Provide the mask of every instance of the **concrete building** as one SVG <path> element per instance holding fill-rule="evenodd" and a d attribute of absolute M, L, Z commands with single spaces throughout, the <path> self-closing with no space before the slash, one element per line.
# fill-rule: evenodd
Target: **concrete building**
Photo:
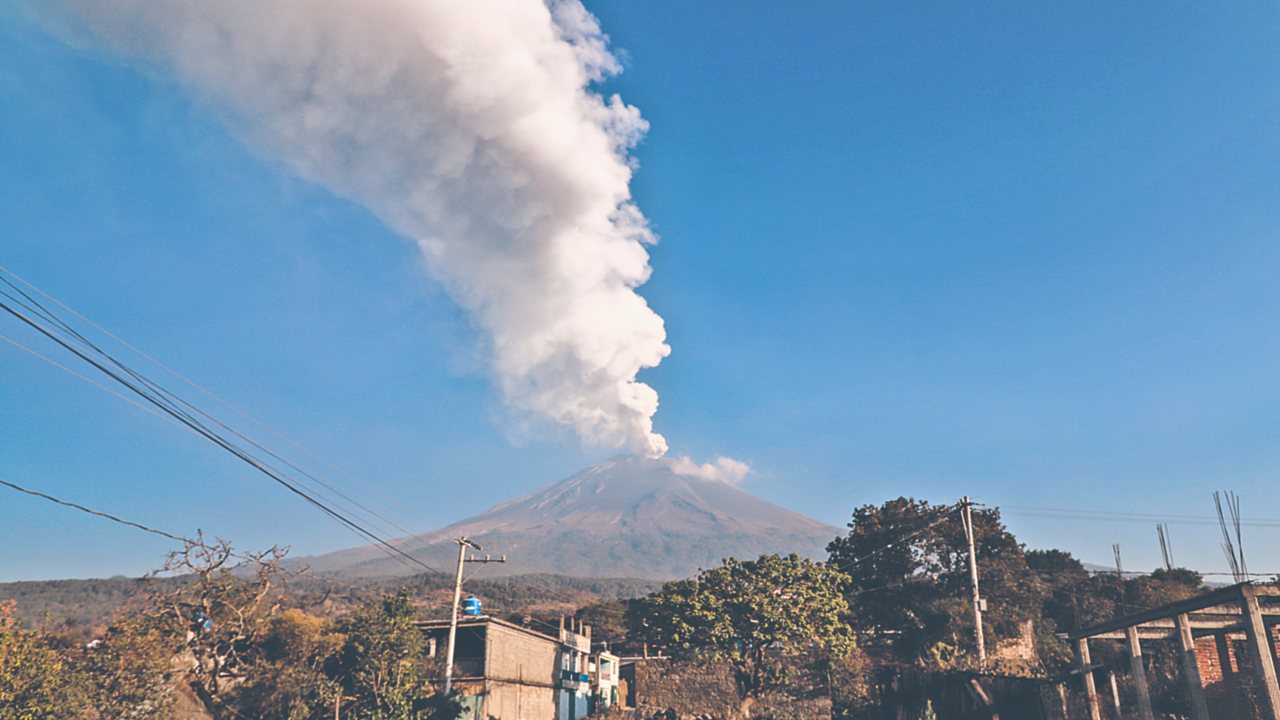
<path fill-rule="evenodd" d="M 557 720 L 580 720 L 592 711 L 592 694 L 590 626 L 578 626 L 571 618 L 566 629 L 563 616 L 560 624 L 559 672 L 556 697 Z"/>
<path fill-rule="evenodd" d="M 459 618 L 454 662 L 453 685 L 467 709 L 462 720 L 581 720 L 599 707 L 608 707 L 618 703 L 619 659 L 610 653 L 591 654 L 590 627 L 562 621 L 557 638 L 492 617 Z M 447 652 L 449 620 L 418 623 L 428 642 L 428 654 L 443 659 Z"/>
<path fill-rule="evenodd" d="M 551 720 L 557 717 L 557 696 L 560 661 L 560 644 L 556 639 L 530 629 L 491 617 L 459 619 L 452 685 L 460 694 L 467 711 L 463 716 L 464 720 Z M 428 639 L 428 653 L 443 658 L 447 650 L 449 620 L 418 623 Z"/>
<path fill-rule="evenodd" d="M 592 711 L 603 711 L 619 705 L 622 701 L 619 690 L 621 662 L 619 657 L 606 651 L 602 651 L 593 655 L 590 668 L 592 679 L 593 701 Z"/>

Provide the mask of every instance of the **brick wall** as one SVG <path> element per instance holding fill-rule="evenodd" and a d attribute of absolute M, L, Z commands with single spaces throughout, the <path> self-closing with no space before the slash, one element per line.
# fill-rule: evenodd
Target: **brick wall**
<path fill-rule="evenodd" d="M 1257 690 L 1254 670 L 1249 667 L 1245 636 L 1241 633 L 1197 638 L 1195 644 L 1196 659 L 1210 713 L 1214 720 L 1251 720 L 1258 716 L 1255 709 Z M 1271 639 L 1274 647 L 1280 651 L 1280 628 L 1271 628 Z"/>

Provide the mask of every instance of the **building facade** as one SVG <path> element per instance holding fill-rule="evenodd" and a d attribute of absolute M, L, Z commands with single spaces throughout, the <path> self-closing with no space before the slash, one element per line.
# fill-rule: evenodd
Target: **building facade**
<path fill-rule="evenodd" d="M 560 642 L 558 684 L 557 691 L 557 720 L 581 720 L 592 711 L 592 691 L 590 626 L 579 626 L 571 619 L 567 628 L 563 617 L 559 633 Z"/>
<path fill-rule="evenodd" d="M 559 645 L 556 639 L 529 629 L 491 617 L 459 619 L 452 685 L 467 709 L 464 720 L 550 720 L 556 717 L 556 685 Z M 449 620 L 419 623 L 428 641 L 428 652 L 442 659 L 447 651 Z"/>
<path fill-rule="evenodd" d="M 618 702 L 619 659 L 608 653 L 591 654 L 590 627 L 562 621 L 557 638 L 492 617 L 466 617 L 458 620 L 452 685 L 466 709 L 462 720 L 581 720 L 598 708 L 610 707 Z M 418 623 L 427 638 L 428 654 L 443 661 L 447 651 L 449 620 Z"/>

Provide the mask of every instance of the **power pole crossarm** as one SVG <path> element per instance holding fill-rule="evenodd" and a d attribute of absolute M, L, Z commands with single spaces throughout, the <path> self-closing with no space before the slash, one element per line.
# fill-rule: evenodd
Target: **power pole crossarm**
<path fill-rule="evenodd" d="M 455 580 L 454 596 L 451 611 L 446 662 L 444 691 L 446 696 L 451 692 L 452 673 L 455 657 L 455 644 L 456 640 L 459 609 L 462 589 L 464 564 L 468 562 L 488 563 L 492 562 L 505 563 L 506 559 L 505 554 L 500 558 L 492 558 L 487 555 L 483 558 L 466 558 L 467 547 L 473 549 L 478 552 L 484 550 L 481 546 L 464 536 L 455 540 L 459 547 L 459 552 Z"/>

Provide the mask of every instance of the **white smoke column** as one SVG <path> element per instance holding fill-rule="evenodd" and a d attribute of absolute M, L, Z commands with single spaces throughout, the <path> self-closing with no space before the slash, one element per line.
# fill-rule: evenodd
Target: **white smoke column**
<path fill-rule="evenodd" d="M 751 471 L 751 465 L 725 456 L 718 457 L 713 463 L 698 463 L 687 456 L 665 458 L 662 460 L 677 474 L 706 480 L 723 482 L 732 485 L 738 485 Z"/>
<path fill-rule="evenodd" d="M 422 248 L 429 268 L 490 341 L 492 370 L 507 405 L 521 414 L 571 427 L 588 444 L 625 447 L 650 457 L 664 454 L 667 442 L 651 428 L 657 392 L 635 379 L 641 369 L 655 366 L 669 353 L 662 320 L 635 291 L 650 275 L 646 245 L 654 241 L 645 219 L 631 201 L 629 150 L 648 128 L 636 109 L 593 92 L 590 84 L 620 70 L 595 20 L 577 0 L 545 4 L 540 0 L 54 0 L 34 6 L 63 29 L 174 77 L 218 110 L 242 139 L 303 177 L 367 207 Z"/>

